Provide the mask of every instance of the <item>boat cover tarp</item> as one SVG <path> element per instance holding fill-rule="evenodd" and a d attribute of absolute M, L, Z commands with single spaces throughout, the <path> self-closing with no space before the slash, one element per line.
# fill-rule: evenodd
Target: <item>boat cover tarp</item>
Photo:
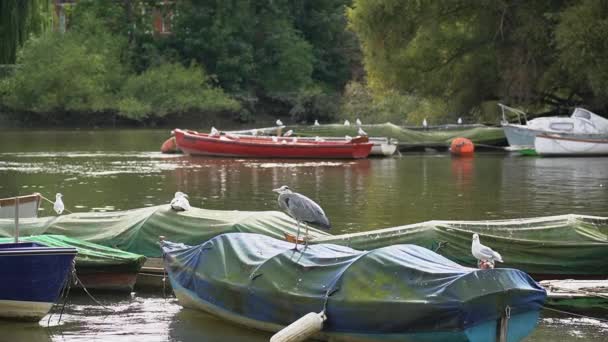
<path fill-rule="evenodd" d="M 512 315 L 541 309 L 546 296 L 545 290 L 522 271 L 511 269 L 480 270 L 461 266 L 427 249 L 413 245 L 393 245 L 367 251 L 360 251 L 334 244 L 310 245 L 297 251 L 292 248 L 294 244 L 257 234 L 233 233 L 218 236 L 200 245 L 192 247 L 168 242 L 164 242 L 165 266 L 177 294 L 185 290 L 204 305 L 210 305 L 249 319 L 285 326 L 310 312 L 320 312 L 326 308 L 327 318 L 323 331 L 336 332 L 388 334 L 421 331 L 449 331 L 466 329 L 479 323 L 498 319 L 508 305 Z"/>
<path fill-rule="evenodd" d="M 608 218 L 577 215 L 561 215 L 557 216 L 526 219 L 479 221 L 430 221 L 418 224 L 359 233 L 328 236 L 316 239 L 310 243 L 331 243 L 344 245 L 359 249 L 372 249 L 394 243 L 413 243 L 434 250 L 450 259 L 462 264 L 474 266 L 476 262 L 471 253 L 472 234 L 478 233 L 483 244 L 497 251 L 503 256 L 504 263 L 497 266 L 517 268 L 533 275 L 568 275 L 591 276 L 608 275 Z"/>
<path fill-rule="evenodd" d="M 386 137 L 399 140 L 399 144 L 416 145 L 436 144 L 448 146 L 453 139 L 457 137 L 462 137 L 467 138 L 477 144 L 496 145 L 502 145 L 506 144 L 506 139 L 503 131 L 501 127 L 490 127 L 486 126 L 474 127 L 466 127 L 462 129 L 438 130 L 413 130 L 398 126 L 391 123 L 382 124 L 362 125 L 362 129 L 371 137 Z M 293 129 L 297 135 L 308 136 L 335 136 L 339 137 L 347 135 L 352 136 L 358 136 L 358 125 L 345 126 L 338 124 L 327 124 L 329 125 L 311 126 L 292 126 L 286 129 Z"/>
<path fill-rule="evenodd" d="M 80 271 L 94 270 L 101 271 L 109 269 L 116 269 L 138 271 L 146 260 L 145 256 L 127 252 L 121 250 L 79 240 L 60 235 L 36 235 L 34 236 L 20 237 L 20 241 L 38 242 L 50 247 L 73 247 L 77 249 L 78 253 L 76 257 L 76 269 Z M 5 243 L 12 243 L 14 238 L 0 238 L 0 244 Z"/>
<path fill-rule="evenodd" d="M 151 257 L 160 257 L 159 236 L 163 236 L 170 240 L 190 244 L 199 244 L 221 234 L 231 232 L 248 232 L 259 233 L 278 238 L 284 238 L 285 232 L 295 235 L 297 226 L 295 221 L 284 213 L 276 211 L 228 211 L 193 208 L 187 211 L 177 212 L 171 209 L 169 205 L 162 205 L 152 207 L 113 212 L 101 212 L 79 213 L 50 217 L 26 219 L 20 219 L 20 236 L 48 234 L 58 234 Z M 11 237 L 14 232 L 14 220 L 0 220 L 0 236 Z M 310 227 L 309 234 L 312 238 L 328 234 Z"/>

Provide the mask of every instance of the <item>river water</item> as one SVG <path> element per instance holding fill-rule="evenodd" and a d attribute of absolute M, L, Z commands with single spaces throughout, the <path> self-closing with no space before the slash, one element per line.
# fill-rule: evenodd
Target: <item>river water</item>
<path fill-rule="evenodd" d="M 474 220 L 528 217 L 571 213 L 606 216 L 608 211 L 608 158 L 534 158 L 505 153 L 479 153 L 469 159 L 453 158 L 444 153 L 428 153 L 405 154 L 400 157 L 351 161 L 269 160 L 198 158 L 159 154 L 159 146 L 169 135 L 169 130 L 101 130 L 89 131 L 71 130 L 67 131 L 22 131 L 0 132 L 0 198 L 39 192 L 52 199 L 57 191 L 63 193 L 66 206 L 70 211 L 115 211 L 167 203 L 176 191 L 187 192 L 192 205 L 211 209 L 276 210 L 276 194 L 270 190 L 285 184 L 320 203 L 331 220 L 334 233 L 363 231 L 435 219 Z M 264 341 L 269 335 L 228 324 L 206 314 L 181 308 L 171 295 L 138 292 L 125 296 L 95 294 L 106 308 L 101 307 L 82 294 L 72 294 L 59 323 L 59 312 L 37 324 L 0 323 L 0 341 L 232 341 Z M 527 341 L 608 341 L 608 324 L 599 321 L 544 311 L 538 328 Z M 44 203 L 39 216 L 53 215 L 52 207 Z"/>

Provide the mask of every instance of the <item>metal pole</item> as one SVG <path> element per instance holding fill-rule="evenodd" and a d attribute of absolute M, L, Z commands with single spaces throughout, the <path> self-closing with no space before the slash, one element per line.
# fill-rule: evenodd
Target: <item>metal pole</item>
<path fill-rule="evenodd" d="M 17 243 L 19 242 L 19 197 L 15 197 L 15 225 L 14 242 Z"/>

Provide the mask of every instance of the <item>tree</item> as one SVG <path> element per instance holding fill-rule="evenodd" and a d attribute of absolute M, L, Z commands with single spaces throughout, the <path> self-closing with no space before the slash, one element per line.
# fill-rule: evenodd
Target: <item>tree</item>
<path fill-rule="evenodd" d="M 0 3 L 0 40 L 2 43 L 0 46 L 0 64 L 15 64 L 17 51 L 31 35 L 37 35 L 49 29 L 52 23 L 51 4 L 50 0 L 2 0 Z"/>

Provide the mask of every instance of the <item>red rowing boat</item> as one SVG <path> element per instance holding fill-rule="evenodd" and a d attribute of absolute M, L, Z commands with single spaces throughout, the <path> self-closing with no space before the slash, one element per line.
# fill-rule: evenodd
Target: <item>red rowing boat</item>
<path fill-rule="evenodd" d="M 195 155 L 227 156 L 234 157 L 277 158 L 366 158 L 369 154 L 373 144 L 368 141 L 367 137 L 357 137 L 344 142 L 328 141 L 299 141 L 295 138 L 287 137 L 260 137 L 238 136 L 229 134 L 216 136 L 189 130 L 174 129 L 174 134 L 178 148 L 186 154 Z"/>

